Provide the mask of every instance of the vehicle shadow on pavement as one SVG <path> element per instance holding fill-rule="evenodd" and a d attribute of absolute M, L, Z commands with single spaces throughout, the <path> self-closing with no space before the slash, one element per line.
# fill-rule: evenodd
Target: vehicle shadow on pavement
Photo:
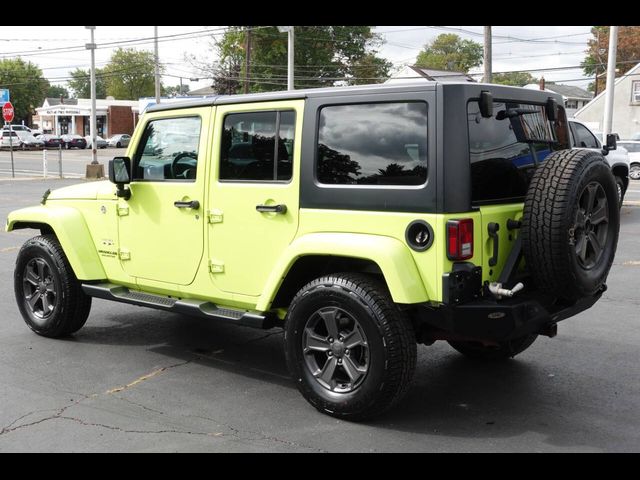
<path fill-rule="evenodd" d="M 140 314 L 121 313 L 101 315 L 109 324 L 91 325 L 91 316 L 86 325 L 73 337 L 68 337 L 68 341 L 106 345 L 127 345 L 144 347 L 146 351 L 160 354 L 171 358 L 225 370 L 232 373 L 275 383 L 291 388 L 295 388 L 288 375 L 282 347 L 282 337 L 283 333 L 281 329 L 261 330 L 225 324 L 214 321 L 140 308 Z"/>

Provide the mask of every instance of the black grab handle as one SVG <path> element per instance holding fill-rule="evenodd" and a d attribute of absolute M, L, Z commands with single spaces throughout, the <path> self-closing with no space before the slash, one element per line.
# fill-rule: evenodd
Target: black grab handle
<path fill-rule="evenodd" d="M 279 205 L 257 205 L 256 208 L 257 211 L 263 213 L 274 213 L 283 214 L 287 212 L 287 208 L 286 205 L 282 204 L 277 204 Z"/>
<path fill-rule="evenodd" d="M 489 266 L 495 266 L 498 260 L 499 244 L 499 238 L 497 233 L 500 227 L 498 223 L 492 222 L 488 224 L 488 232 L 489 236 L 493 239 L 493 255 L 488 262 Z"/>
<path fill-rule="evenodd" d="M 176 201 L 174 202 L 174 206 L 178 208 L 188 208 L 192 209 L 197 210 L 200 208 L 200 204 L 198 200 L 193 200 L 191 201 Z"/>

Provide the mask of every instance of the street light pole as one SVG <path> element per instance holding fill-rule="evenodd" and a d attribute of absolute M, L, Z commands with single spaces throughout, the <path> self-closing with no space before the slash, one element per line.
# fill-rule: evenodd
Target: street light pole
<path fill-rule="evenodd" d="M 95 52 L 96 46 L 94 38 L 94 34 L 95 26 L 86 26 L 85 28 L 90 30 L 91 38 L 91 42 L 85 45 L 86 49 L 89 49 L 91 53 L 91 69 L 90 73 L 91 101 L 90 131 L 92 154 L 92 160 L 86 169 L 86 178 L 100 178 L 104 177 L 104 169 L 103 165 L 99 164 L 97 157 L 96 140 L 96 89 L 95 66 Z"/>
<path fill-rule="evenodd" d="M 91 162 L 93 165 L 98 164 L 96 144 L 96 89 L 95 66 L 95 49 L 96 47 L 94 39 L 94 34 L 95 26 L 87 26 L 85 28 L 90 30 L 91 40 L 89 44 L 87 44 L 86 48 L 90 49 L 91 55 L 90 85 L 91 97 L 90 135 L 91 139 L 92 156 L 92 160 Z"/>
<path fill-rule="evenodd" d="M 295 26 L 277 26 L 279 32 L 283 33 L 288 32 L 288 69 L 287 82 L 288 90 L 294 90 L 294 30 Z"/>
<path fill-rule="evenodd" d="M 613 108 L 614 94 L 615 72 L 617 49 L 618 26 L 610 26 L 610 32 L 607 75 L 606 81 L 605 102 L 605 108 L 603 126 L 603 141 L 606 141 L 606 135 L 612 133 Z"/>
<path fill-rule="evenodd" d="M 158 41 L 158 26 L 154 26 L 154 51 L 155 73 L 155 100 L 156 104 L 160 104 L 160 75 L 159 64 Z"/>

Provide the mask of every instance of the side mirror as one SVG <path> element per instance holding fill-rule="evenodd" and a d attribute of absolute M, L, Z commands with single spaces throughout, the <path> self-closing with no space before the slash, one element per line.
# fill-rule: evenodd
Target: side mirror
<path fill-rule="evenodd" d="M 124 186 L 131 182 L 131 160 L 127 157 L 116 157 L 109 161 L 108 169 L 109 173 L 109 180 L 113 183 L 117 185 L 117 197 L 127 200 L 131 197 L 131 191 Z"/>
<path fill-rule="evenodd" d="M 616 150 L 617 148 L 617 140 L 618 134 L 611 133 L 606 135 L 606 144 L 603 148 L 603 153 L 606 155 L 609 151 Z"/>
<path fill-rule="evenodd" d="M 557 120 L 558 116 L 558 104 L 555 99 L 549 97 L 546 103 L 546 114 L 549 121 L 553 122 Z"/>
<path fill-rule="evenodd" d="M 491 93 L 487 91 L 481 91 L 479 102 L 479 107 L 482 118 L 489 118 L 493 116 L 493 98 Z"/>

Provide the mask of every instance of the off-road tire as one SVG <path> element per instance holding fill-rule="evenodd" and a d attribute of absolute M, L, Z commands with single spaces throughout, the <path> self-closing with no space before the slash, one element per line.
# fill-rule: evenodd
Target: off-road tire
<path fill-rule="evenodd" d="M 471 359 L 486 361 L 500 361 L 512 358 L 521 353 L 533 344 L 538 335 L 536 334 L 531 334 L 509 341 L 501 342 L 497 345 L 485 345 L 479 342 L 465 341 L 450 341 L 448 342 L 454 349 Z"/>
<path fill-rule="evenodd" d="M 560 298 L 571 300 L 593 295 L 604 285 L 615 255 L 619 231 L 619 201 L 614 177 L 600 153 L 587 150 L 563 150 L 550 155 L 535 171 L 525 199 L 521 232 L 524 257 L 534 282 L 539 289 Z M 594 243 L 591 239 L 584 251 L 580 248 L 589 231 L 595 231 L 598 238 L 604 234 L 599 255 Z M 592 224 L 590 213 L 598 212 L 607 216 L 606 223 L 596 214 Z M 592 189 L 595 193 L 589 207 L 585 206 L 589 201 L 588 194 Z M 590 254 L 593 261 L 591 266 L 583 257 L 585 253 Z"/>
<path fill-rule="evenodd" d="M 363 420 L 382 413 L 400 401 L 410 387 L 416 363 L 416 342 L 414 330 L 408 318 L 393 302 L 385 285 L 373 276 L 354 273 L 344 273 L 325 276 L 312 281 L 301 289 L 292 301 L 286 317 L 284 343 L 287 365 L 291 375 L 302 395 L 319 411 L 335 417 L 354 421 Z M 339 393 L 324 386 L 316 379 L 307 364 L 303 350 L 304 332 L 315 313 L 332 308 L 340 309 L 353 316 L 361 326 L 368 343 L 369 359 L 368 370 L 359 386 L 346 393 Z"/>
<path fill-rule="evenodd" d="M 91 298 L 84 293 L 55 235 L 50 234 L 34 237 L 24 243 L 17 256 L 14 274 L 14 290 L 18 307 L 26 323 L 35 333 L 47 337 L 56 338 L 69 335 L 79 330 L 86 323 L 91 307 Z M 26 295 L 25 288 L 34 288 L 26 285 L 26 269 L 28 265 L 42 265 L 51 289 L 51 299 L 55 299 L 55 304 L 51 312 L 45 315 L 42 299 L 40 303 L 43 315 L 39 317 L 29 305 Z"/>

